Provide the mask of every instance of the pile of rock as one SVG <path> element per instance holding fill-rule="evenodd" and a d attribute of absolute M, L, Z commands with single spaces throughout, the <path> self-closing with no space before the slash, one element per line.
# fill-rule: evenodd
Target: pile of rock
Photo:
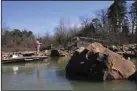
<path fill-rule="evenodd" d="M 110 48 L 109 49 L 114 52 L 118 52 L 123 51 L 123 47 L 122 46 L 118 46 L 112 45 L 108 47 Z"/>
<path fill-rule="evenodd" d="M 127 44 L 129 45 L 117 46 L 113 45 L 109 47 L 108 48 L 112 51 L 117 53 L 121 55 L 125 58 L 132 57 L 137 57 L 137 44 Z"/>
<path fill-rule="evenodd" d="M 92 43 L 85 48 L 81 47 L 80 49 L 75 51 L 75 52 L 71 58 L 66 66 L 66 75 L 68 78 L 75 79 L 85 79 L 98 81 L 109 80 L 127 79 L 129 77 L 136 71 L 136 67 L 135 66 L 131 61 L 127 60 L 122 56 L 112 51 L 107 48 L 106 48 L 99 43 Z"/>

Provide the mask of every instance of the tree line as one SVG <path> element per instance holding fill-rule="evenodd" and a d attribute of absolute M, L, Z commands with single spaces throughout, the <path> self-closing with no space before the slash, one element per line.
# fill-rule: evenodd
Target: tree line
<path fill-rule="evenodd" d="M 80 27 L 74 26 L 72 27 L 68 24 L 66 24 L 65 20 L 61 19 L 59 22 L 58 26 L 55 27 L 53 36 L 49 35 L 48 32 L 43 36 L 39 37 L 40 41 L 43 43 L 42 46 L 43 47 L 47 46 L 51 44 L 58 46 L 62 45 L 65 46 L 72 38 L 77 36 L 82 37 L 90 37 L 108 41 L 109 43 L 117 45 L 118 44 L 133 43 L 137 43 L 137 1 L 134 1 L 130 7 L 127 6 L 127 1 L 125 0 L 114 0 L 114 1 L 107 9 L 103 9 L 99 11 L 96 13 L 96 17 L 91 19 L 88 17 L 80 17 L 79 16 L 81 25 Z M 2 49 L 12 48 L 18 50 L 16 49 L 21 50 L 21 48 L 27 48 L 34 49 L 35 47 L 35 41 L 37 37 L 34 35 L 32 31 L 23 30 L 15 29 L 11 30 L 2 28 Z"/>
<path fill-rule="evenodd" d="M 12 31 L 8 29 L 3 29 L 2 32 L 2 36 L 1 34 L 2 40 L 2 49 L 6 50 L 7 51 L 10 49 L 21 50 L 25 50 L 22 48 L 31 48 L 29 49 L 34 48 L 35 45 L 34 44 L 35 37 L 32 31 L 22 30 L 24 31 L 22 31 L 18 29 L 13 29 Z"/>
<path fill-rule="evenodd" d="M 66 39 L 70 39 L 70 37 L 75 36 L 89 37 L 106 40 L 107 41 L 112 44 L 118 45 L 128 43 L 136 43 L 137 41 L 137 1 L 134 1 L 130 7 L 127 6 L 127 1 L 125 0 L 114 0 L 114 2 L 107 8 L 109 9 L 103 9 L 97 12 L 95 18 L 91 19 L 88 17 L 80 17 L 81 27 L 79 28 L 67 28 L 67 30 L 61 22 L 60 24 L 56 29 L 55 35 L 57 31 L 58 36 L 57 37 L 57 41 L 59 41 L 59 43 L 67 43 L 63 41 L 69 41 Z M 62 40 L 61 38 L 64 36 L 64 37 Z M 60 36 L 59 34 L 58 32 L 60 32 Z M 68 30 L 70 31 L 67 31 Z"/>

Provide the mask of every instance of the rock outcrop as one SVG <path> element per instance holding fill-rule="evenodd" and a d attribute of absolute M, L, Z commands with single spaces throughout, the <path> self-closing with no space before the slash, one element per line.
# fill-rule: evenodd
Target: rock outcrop
<path fill-rule="evenodd" d="M 65 56 L 65 53 L 60 51 L 61 50 L 52 49 L 54 50 L 51 50 L 50 58 L 51 57 L 61 57 Z"/>
<path fill-rule="evenodd" d="M 53 57 L 59 57 L 60 55 L 59 51 L 54 49 L 55 50 L 51 50 L 51 52 L 50 56 Z"/>
<path fill-rule="evenodd" d="M 97 81 L 110 80 L 126 79 L 133 74 L 136 70 L 135 66 L 131 61 L 127 60 L 120 55 L 112 51 L 107 48 L 106 48 L 99 43 L 96 43 L 96 42 L 87 46 L 87 48 L 81 48 L 81 51 L 75 51 L 75 52 L 71 58 L 66 66 L 66 76 L 71 79 L 88 79 Z"/>

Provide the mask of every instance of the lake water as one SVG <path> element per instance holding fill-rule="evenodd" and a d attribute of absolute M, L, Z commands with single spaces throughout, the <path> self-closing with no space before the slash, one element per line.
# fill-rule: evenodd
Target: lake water
<path fill-rule="evenodd" d="M 26 63 L 6 64 L 2 64 L 2 90 L 137 90 L 137 84 L 133 83 L 135 82 L 127 81 L 114 81 L 96 82 L 78 81 L 71 81 L 67 79 L 66 80 L 65 73 L 65 69 L 64 69 L 67 63 L 67 59 L 66 58 L 56 59 L 50 59 L 50 58 L 43 61 L 32 62 Z M 18 69 L 16 72 L 12 69 L 16 67 L 18 67 Z M 134 62 L 137 62 L 137 60 L 134 59 Z"/>

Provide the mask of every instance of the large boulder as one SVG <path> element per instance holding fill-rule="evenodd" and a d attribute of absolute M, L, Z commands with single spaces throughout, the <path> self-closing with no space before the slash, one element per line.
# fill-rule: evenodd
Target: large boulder
<path fill-rule="evenodd" d="M 107 48 L 106 48 L 99 43 L 96 43 L 96 42 L 86 46 L 88 47 L 82 50 L 84 51 L 76 51 L 71 58 L 66 66 L 66 75 L 68 78 L 75 79 L 88 79 L 97 81 L 98 79 L 99 81 L 106 80 L 111 80 L 126 79 L 136 71 L 135 65 L 130 61 L 125 59 L 120 55 L 116 53 L 111 51 Z"/>
<path fill-rule="evenodd" d="M 63 52 L 59 50 L 55 49 L 53 49 L 52 51 L 51 49 L 50 57 L 64 57 L 65 56 L 65 52 Z"/>
<path fill-rule="evenodd" d="M 59 57 L 60 55 L 59 51 L 55 49 L 53 49 L 52 51 L 51 49 L 51 53 L 50 56 L 53 57 Z"/>

